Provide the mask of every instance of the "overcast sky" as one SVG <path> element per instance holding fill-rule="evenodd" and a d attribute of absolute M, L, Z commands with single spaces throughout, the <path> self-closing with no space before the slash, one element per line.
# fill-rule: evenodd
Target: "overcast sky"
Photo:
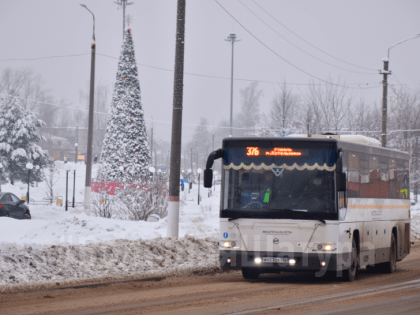
<path fill-rule="evenodd" d="M 220 4 L 237 19 L 238 23 L 214 0 L 186 0 L 185 73 L 222 77 L 214 78 L 185 74 L 184 85 L 183 137 L 193 133 L 194 127 L 186 124 L 197 124 L 200 117 L 205 117 L 215 124 L 230 117 L 230 86 L 231 44 L 224 39 L 233 31 L 241 41 L 235 44 L 234 78 L 263 81 L 258 86 L 265 92 L 261 102 L 262 111 L 267 112 L 278 82 L 306 84 L 311 80 L 322 84 L 317 78 L 328 81 L 340 79 L 354 87 L 377 87 L 370 89 L 351 89 L 356 98 L 363 97 L 369 102 L 381 102 L 381 77 L 376 70 L 382 68 L 382 60 L 390 46 L 397 42 L 420 33 L 420 0 L 351 0 L 346 1 L 294 0 L 219 0 Z M 13 58 L 22 59 L 88 53 L 81 56 L 30 61 L 0 61 L 0 67 L 30 67 L 42 76 L 57 97 L 68 99 L 76 107 L 79 103 L 79 90 L 85 88 L 90 76 L 90 47 L 92 32 L 92 16 L 78 4 L 83 2 L 95 14 L 97 52 L 119 58 L 122 41 L 122 10 L 111 0 L 0 0 L 0 60 Z M 156 136 L 169 139 L 172 114 L 173 81 L 177 0 L 132 0 L 135 4 L 127 7 L 127 13 L 133 17 L 132 27 L 140 80 L 142 102 L 147 120 L 153 116 Z M 420 37 L 391 49 L 390 68 L 393 72 L 391 84 L 395 78 L 412 89 L 417 89 L 420 83 Z M 112 89 L 114 85 L 118 61 L 98 55 L 96 61 L 96 80 L 107 82 Z M 240 106 L 240 90 L 246 87 L 251 81 L 236 80 L 234 84 L 234 112 L 238 113 Z M 305 85 L 292 85 L 297 93 L 305 90 Z M 331 66 L 314 58 L 315 57 L 335 66 Z M 301 39 L 289 31 L 290 30 L 305 40 Z"/>

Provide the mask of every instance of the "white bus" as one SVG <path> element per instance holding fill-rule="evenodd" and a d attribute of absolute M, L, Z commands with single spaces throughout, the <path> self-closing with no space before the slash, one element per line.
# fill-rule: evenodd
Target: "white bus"
<path fill-rule="evenodd" d="M 215 159 L 222 158 L 222 172 L 220 214 L 220 267 L 241 269 L 245 279 L 256 279 L 261 273 L 277 273 L 283 271 L 315 271 L 319 277 L 327 271 L 332 271 L 350 282 L 354 279 L 358 268 L 364 266 L 384 272 L 393 273 L 396 267 L 396 262 L 402 260 L 410 251 L 409 157 L 407 153 L 377 146 L 376 140 L 360 136 L 315 136 L 307 138 L 228 138 L 223 140 L 223 147 L 209 155 L 204 175 L 205 187 L 212 187 L 212 167 Z"/>

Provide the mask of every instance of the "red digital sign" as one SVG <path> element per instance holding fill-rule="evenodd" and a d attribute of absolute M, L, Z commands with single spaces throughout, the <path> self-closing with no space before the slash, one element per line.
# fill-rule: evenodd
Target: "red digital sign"
<path fill-rule="evenodd" d="M 303 152 L 295 151 L 291 148 L 272 148 L 274 149 L 270 151 L 266 151 L 265 154 L 267 156 L 301 156 Z"/>
<path fill-rule="evenodd" d="M 245 148 L 247 149 L 246 155 L 249 156 L 259 156 L 260 154 L 260 149 L 257 147 L 249 147 Z"/>

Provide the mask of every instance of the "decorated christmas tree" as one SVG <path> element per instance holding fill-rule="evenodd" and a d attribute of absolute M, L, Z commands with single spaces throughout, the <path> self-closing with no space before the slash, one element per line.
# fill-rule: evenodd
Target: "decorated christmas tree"
<path fill-rule="evenodd" d="M 122 48 L 118 66 L 115 87 L 110 108 L 110 113 L 107 120 L 107 127 L 102 149 L 101 158 L 104 168 L 107 172 L 109 181 L 120 181 L 125 180 L 129 182 L 134 178 L 148 173 L 150 156 L 143 110 L 141 102 L 140 87 L 138 76 L 138 71 L 135 58 L 135 50 L 132 37 L 132 30 L 128 28 Z"/>
<path fill-rule="evenodd" d="M 0 162 L 3 166 L 2 177 L 2 182 L 7 175 L 12 184 L 16 181 L 21 181 L 26 183 L 28 179 L 28 171 L 26 167 L 26 163 L 31 163 L 34 167 L 31 173 L 30 180 L 31 182 L 35 181 L 40 182 L 42 179 L 42 171 L 48 162 L 48 157 L 46 153 L 38 144 L 42 139 L 38 129 L 46 123 L 36 118 L 37 114 L 31 111 L 24 109 L 21 100 L 15 96 L 9 96 L 5 97 L 0 97 Z"/>

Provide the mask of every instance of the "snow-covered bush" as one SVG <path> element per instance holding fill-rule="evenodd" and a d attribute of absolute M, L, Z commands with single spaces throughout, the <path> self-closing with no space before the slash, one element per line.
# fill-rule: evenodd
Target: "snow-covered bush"
<path fill-rule="evenodd" d="M 167 199 L 168 193 L 166 185 L 167 178 L 155 176 L 145 175 L 135 177 L 129 184 L 127 180 L 117 184 L 115 190 L 115 195 L 111 194 L 108 175 L 106 166 L 100 169 L 96 179 L 98 183 L 96 190 L 92 195 L 93 215 L 101 217 L 137 221 L 141 220 L 146 221 L 151 214 L 155 214 L 162 218 L 167 215 L 167 208 L 168 204 Z"/>
<path fill-rule="evenodd" d="M 125 213 L 126 219 L 136 221 L 142 220 L 146 221 L 151 214 L 157 214 L 161 219 L 167 215 L 167 208 L 168 204 L 167 199 L 168 195 L 165 182 L 155 177 L 142 176 L 134 179 L 133 183 L 128 183 L 118 189 L 117 190 L 117 201 L 122 204 L 122 209 Z"/>

